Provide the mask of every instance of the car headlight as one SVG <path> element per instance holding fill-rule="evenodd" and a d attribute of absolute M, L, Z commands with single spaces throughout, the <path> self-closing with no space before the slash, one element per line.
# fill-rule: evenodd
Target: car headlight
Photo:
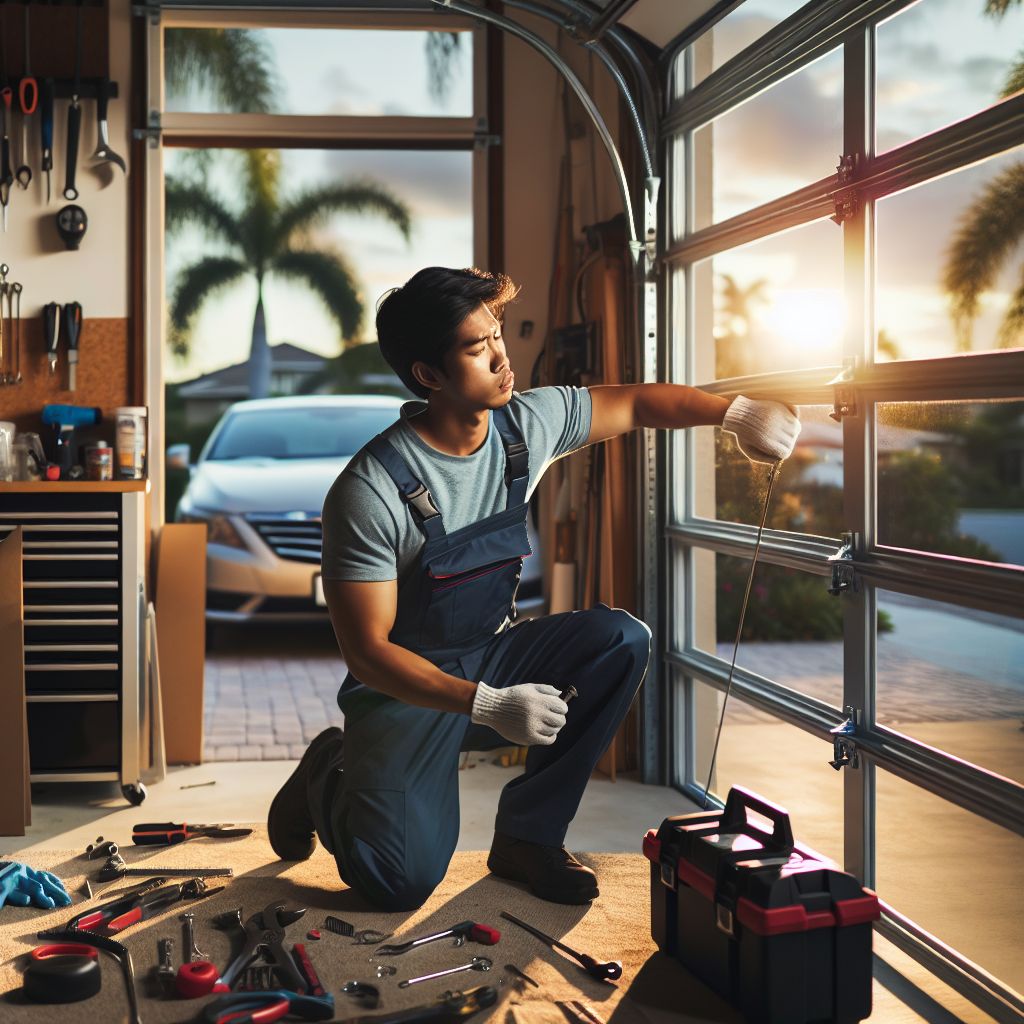
<path fill-rule="evenodd" d="M 206 513 L 194 509 L 189 513 L 182 512 L 178 519 L 183 522 L 205 523 L 207 527 L 207 542 L 243 549 L 247 546 L 228 516 L 222 514 Z"/>

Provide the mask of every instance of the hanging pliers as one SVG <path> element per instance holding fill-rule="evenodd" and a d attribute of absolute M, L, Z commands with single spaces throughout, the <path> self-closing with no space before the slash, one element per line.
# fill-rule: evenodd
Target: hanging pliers
<path fill-rule="evenodd" d="M 216 838 L 237 838 L 251 835 L 253 830 L 249 828 L 233 828 L 228 825 L 220 824 L 211 825 L 164 822 L 165 823 L 146 823 L 135 825 L 133 829 L 132 842 L 138 845 L 174 845 L 191 839 L 203 837 Z"/>
<path fill-rule="evenodd" d="M 305 908 L 286 909 L 286 904 L 282 902 L 270 903 L 263 911 L 250 916 L 245 925 L 246 940 L 242 950 L 232 962 L 220 979 L 227 988 L 231 989 L 246 969 L 260 959 L 274 967 L 276 978 L 281 987 L 299 993 L 306 993 L 307 981 L 298 969 L 294 960 L 284 946 L 285 932 L 286 927 L 298 920 L 306 913 Z"/>

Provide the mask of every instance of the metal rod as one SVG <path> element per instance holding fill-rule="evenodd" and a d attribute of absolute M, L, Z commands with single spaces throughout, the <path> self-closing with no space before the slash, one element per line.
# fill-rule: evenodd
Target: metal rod
<path fill-rule="evenodd" d="M 778 462 L 771 464 L 764 504 L 743 599 L 738 620 L 730 668 L 723 702 L 702 803 L 702 808 L 707 809 L 707 798 L 712 779 L 727 706 L 731 690 L 739 646 L 758 556 L 772 492 L 779 466 Z"/>

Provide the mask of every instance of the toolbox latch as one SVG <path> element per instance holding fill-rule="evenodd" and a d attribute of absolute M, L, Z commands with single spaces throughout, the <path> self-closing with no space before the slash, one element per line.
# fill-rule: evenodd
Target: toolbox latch
<path fill-rule="evenodd" d="M 716 903 L 716 924 L 719 930 L 730 936 L 734 936 L 734 918 L 733 911 L 720 903 Z"/>
<path fill-rule="evenodd" d="M 676 889 L 676 874 L 674 864 L 663 862 L 660 865 L 660 879 L 662 884 L 673 891 Z"/>

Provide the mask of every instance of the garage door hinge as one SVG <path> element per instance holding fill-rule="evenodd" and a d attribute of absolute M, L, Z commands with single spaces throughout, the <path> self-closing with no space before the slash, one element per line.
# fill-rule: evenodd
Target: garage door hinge
<path fill-rule="evenodd" d="M 486 121 L 481 119 L 477 121 L 473 136 L 475 149 L 482 149 L 501 145 L 501 136 L 490 132 Z"/>
<path fill-rule="evenodd" d="M 828 762 L 836 771 L 840 771 L 843 767 L 851 767 L 855 769 L 859 768 L 859 757 L 856 747 L 855 736 L 861 713 L 859 709 L 850 706 L 846 706 L 843 713 L 847 715 L 847 720 L 829 731 L 833 737 L 834 759 Z"/>
<path fill-rule="evenodd" d="M 851 185 L 859 160 L 859 154 L 843 154 L 837 167 L 838 177 L 838 189 L 833 193 L 834 213 L 830 219 L 839 226 L 856 216 L 859 208 L 859 196 L 857 190 Z"/>
<path fill-rule="evenodd" d="M 151 148 L 158 148 L 160 144 L 162 131 L 161 124 L 160 112 L 152 109 L 149 113 L 147 127 L 142 129 L 133 129 L 132 134 L 133 139 L 138 140 L 148 140 Z"/>
<path fill-rule="evenodd" d="M 848 591 L 856 592 L 858 588 L 856 575 L 853 564 L 855 552 L 858 545 L 858 535 L 853 532 L 844 532 L 843 537 L 843 544 L 827 559 L 831 566 L 831 575 L 828 593 L 833 596 L 838 596 Z"/>
<path fill-rule="evenodd" d="M 857 412 L 856 396 L 852 384 L 855 378 L 856 364 L 856 358 L 849 358 L 844 360 L 842 371 L 830 381 L 828 386 L 835 387 L 833 410 L 828 415 L 837 422 L 841 422 L 844 416 L 855 416 Z"/>

